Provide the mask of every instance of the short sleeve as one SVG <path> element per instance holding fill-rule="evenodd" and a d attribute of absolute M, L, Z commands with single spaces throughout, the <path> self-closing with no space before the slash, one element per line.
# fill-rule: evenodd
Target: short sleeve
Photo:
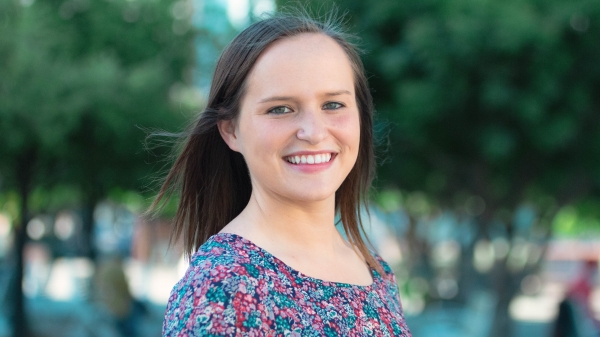
<path fill-rule="evenodd" d="M 377 253 L 372 252 L 373 255 L 381 265 L 386 275 L 384 277 L 386 281 L 385 283 L 386 289 L 384 297 L 387 297 L 387 301 L 392 307 L 392 311 L 397 312 L 400 318 L 398 321 L 400 325 L 403 332 L 403 336 L 412 336 L 408 327 L 405 320 L 403 308 L 401 302 L 399 291 L 399 288 L 396 277 L 392 269 L 387 262 L 382 259 Z"/>
<path fill-rule="evenodd" d="M 176 285 L 173 289 L 168 303 L 163 326 L 163 336 L 173 337 L 188 336 L 264 336 L 262 329 L 268 326 L 268 322 L 264 322 L 263 308 L 260 299 L 267 291 L 259 279 L 249 274 L 248 267 L 243 265 L 226 266 L 222 265 L 212 266 L 208 260 L 206 264 L 188 269 L 187 273 Z"/>

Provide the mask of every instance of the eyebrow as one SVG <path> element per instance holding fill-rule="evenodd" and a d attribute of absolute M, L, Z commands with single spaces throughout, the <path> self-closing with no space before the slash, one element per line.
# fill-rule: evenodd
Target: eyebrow
<path fill-rule="evenodd" d="M 292 100 L 295 98 L 291 96 L 273 96 L 261 100 L 257 103 L 262 103 L 276 101 L 285 101 Z M 339 91 L 329 92 L 325 93 L 324 96 L 330 97 L 334 96 L 345 95 L 343 94 L 351 95 L 351 92 L 348 90 L 337 90 Z"/>

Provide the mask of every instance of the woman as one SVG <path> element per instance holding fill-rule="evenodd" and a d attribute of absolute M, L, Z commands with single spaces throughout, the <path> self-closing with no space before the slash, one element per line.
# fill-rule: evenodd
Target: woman
<path fill-rule="evenodd" d="M 366 199 L 374 168 L 372 129 L 373 107 L 361 61 L 355 49 L 334 25 L 295 15 L 278 15 L 254 24 L 238 35 L 224 51 L 217 64 L 206 109 L 200 116 L 158 195 L 155 206 L 179 187 L 181 198 L 175 221 L 174 237 L 183 236 L 186 250 L 191 256 L 189 269 L 171 292 L 163 328 L 164 336 L 411 336 L 405 324 L 394 273 L 381 258 L 368 250 L 361 237 L 360 206 Z M 349 240 L 344 239 L 335 227 L 336 212 Z"/>

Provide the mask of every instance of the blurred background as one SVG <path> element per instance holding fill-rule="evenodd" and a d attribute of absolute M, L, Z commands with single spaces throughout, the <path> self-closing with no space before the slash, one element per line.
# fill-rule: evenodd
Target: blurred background
<path fill-rule="evenodd" d="M 597 270 L 600 253 L 600 1 L 520 0 L 337 0 L 339 10 L 348 14 L 345 24 L 359 38 L 377 109 L 378 175 L 372 195 L 368 237 L 396 272 L 407 319 L 414 336 L 599 336 L 600 284 Z M 162 320 L 169 292 L 186 267 L 179 244 L 169 248 L 170 219 L 177 204 L 173 202 L 158 219 L 150 220 L 142 216 L 173 156 L 172 139 L 146 137 L 155 130 L 181 132 L 203 106 L 217 56 L 236 33 L 264 14 L 287 4 L 282 0 L 0 0 L 0 336 L 160 336 Z M 332 1 L 305 1 L 305 6 L 325 14 Z"/>

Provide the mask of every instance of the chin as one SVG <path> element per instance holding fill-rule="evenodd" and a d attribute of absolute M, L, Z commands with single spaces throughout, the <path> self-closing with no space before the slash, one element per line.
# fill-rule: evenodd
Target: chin
<path fill-rule="evenodd" d="M 313 190 L 309 192 L 308 191 L 300 192 L 300 193 L 296 191 L 296 193 L 292 192 L 288 194 L 289 198 L 293 200 L 296 200 L 300 202 L 318 202 L 327 200 L 335 196 L 336 189 L 326 189 L 328 190 L 322 189 L 324 190 Z"/>

